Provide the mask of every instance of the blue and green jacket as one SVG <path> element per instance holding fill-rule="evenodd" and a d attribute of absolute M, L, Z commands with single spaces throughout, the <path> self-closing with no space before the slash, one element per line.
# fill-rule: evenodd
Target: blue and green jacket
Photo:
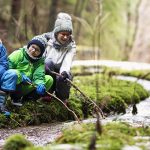
<path fill-rule="evenodd" d="M 44 58 L 40 58 L 37 60 L 32 61 L 29 56 L 28 56 L 26 52 L 26 48 L 20 48 L 20 49 L 15 51 L 9 55 L 8 59 L 9 61 L 9 69 L 15 69 L 16 72 L 18 77 L 17 84 L 21 83 L 22 81 L 22 76 L 20 75 L 24 74 L 31 79 L 32 82 L 36 85 L 40 84 L 44 84 L 45 76 L 45 75 Z"/>

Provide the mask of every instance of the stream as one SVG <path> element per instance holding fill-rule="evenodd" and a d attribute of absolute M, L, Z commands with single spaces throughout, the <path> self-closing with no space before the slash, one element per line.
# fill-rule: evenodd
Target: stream
<path fill-rule="evenodd" d="M 48 124 L 43 124 L 39 126 L 33 126 L 23 127 L 15 129 L 0 129 L 0 150 L 4 143 L 5 139 L 9 137 L 11 135 L 17 133 L 21 133 L 26 136 L 26 138 L 32 142 L 33 144 L 42 146 L 53 141 L 60 136 L 61 136 L 61 132 L 63 128 L 67 128 L 69 126 L 73 124 L 77 124 L 76 120 L 72 122 L 60 122 Z M 127 109 L 127 113 L 123 115 L 118 115 L 110 116 L 104 119 L 102 119 L 102 124 L 113 121 L 114 120 L 123 121 L 127 122 L 132 125 L 137 126 L 150 126 L 150 98 L 148 98 L 138 104 L 137 103 L 138 114 L 133 116 L 131 112 L 132 111 L 132 107 L 130 107 Z M 142 84 L 144 87 L 146 89 L 150 91 L 150 81 L 142 80 L 138 80 L 138 83 Z M 131 77 L 129 77 L 117 76 L 117 78 L 124 80 L 136 81 L 138 79 Z M 94 119 L 89 119 L 81 121 L 84 123 L 90 122 L 94 122 L 97 120 L 93 118 Z M 150 70 L 150 64 L 148 67 L 149 67 Z"/>
<path fill-rule="evenodd" d="M 142 126 L 146 127 L 146 126 L 150 127 L 150 97 L 145 100 L 140 102 L 140 103 L 136 105 L 137 107 L 138 113 L 136 115 L 132 115 L 132 107 L 129 107 L 127 110 L 126 114 L 118 116 L 117 117 L 116 119 L 119 120 L 127 122 L 130 124 L 134 125 L 135 126 Z M 137 81 L 137 78 L 131 77 L 127 77 L 119 76 L 116 78 L 123 80 L 135 81 L 136 83 L 136 81 L 143 86 L 146 90 L 150 91 L 150 81 L 145 80 L 141 80 L 141 79 Z M 114 118 L 116 117 L 115 115 Z"/>

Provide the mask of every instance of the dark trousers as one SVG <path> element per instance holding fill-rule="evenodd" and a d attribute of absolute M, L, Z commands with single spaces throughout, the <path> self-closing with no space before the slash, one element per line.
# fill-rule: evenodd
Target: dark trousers
<path fill-rule="evenodd" d="M 45 63 L 45 70 L 47 75 L 51 75 L 52 76 L 54 81 L 52 86 L 50 90 L 51 94 L 54 90 L 56 95 L 56 96 L 63 101 L 67 100 L 69 97 L 70 90 L 71 86 L 69 82 L 68 84 L 68 82 L 61 79 L 61 77 L 56 75 L 50 72 L 53 71 L 59 73 L 59 72 L 61 65 L 56 65 L 50 60 L 46 60 Z M 70 72 L 69 75 L 69 80 L 72 80 L 72 76 Z"/>

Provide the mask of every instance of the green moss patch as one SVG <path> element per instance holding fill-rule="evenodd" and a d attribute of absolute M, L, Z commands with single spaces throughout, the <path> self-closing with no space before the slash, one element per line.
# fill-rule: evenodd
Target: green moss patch
<path fill-rule="evenodd" d="M 139 84 L 132 82 L 128 81 L 118 80 L 112 77 L 99 75 L 100 76 L 90 76 L 78 77 L 74 78 L 74 82 L 85 93 L 100 106 L 103 111 L 107 113 L 111 112 L 124 113 L 127 106 L 127 105 L 135 103 L 137 103 L 142 100 L 148 97 L 149 95 L 147 91 Z M 90 103 L 89 102 L 87 108 L 89 109 L 92 104 Z M 95 86 L 98 85 L 97 87 Z"/>
<path fill-rule="evenodd" d="M 148 139 L 144 139 L 140 140 L 134 137 L 145 136 L 149 136 L 150 134 L 150 128 L 138 127 L 133 127 L 125 123 L 119 122 L 112 122 L 102 126 L 102 131 L 101 136 L 95 129 L 95 124 L 90 123 L 86 124 L 77 124 L 73 125 L 68 128 L 63 130 L 63 133 L 61 137 L 60 137 L 54 142 L 43 147 L 28 147 L 24 150 L 57 150 L 61 148 L 61 149 L 65 149 L 61 144 L 66 145 L 64 144 L 69 145 L 73 148 L 77 147 L 80 149 L 88 150 L 90 145 L 91 145 L 91 141 L 96 148 L 96 149 L 105 150 L 120 150 L 126 145 L 131 145 L 129 146 L 137 145 L 141 145 L 137 147 L 139 147 L 143 150 L 147 149 L 146 148 L 144 144 L 144 143 L 148 142 Z"/>
<path fill-rule="evenodd" d="M 11 136 L 7 139 L 3 148 L 3 150 L 22 150 L 26 148 L 27 147 L 32 147 L 33 145 L 30 141 L 26 140 L 25 136 L 24 136 L 21 134 L 15 134 Z"/>
<path fill-rule="evenodd" d="M 137 140 L 133 138 L 136 136 L 149 136 L 150 134 L 150 128 L 138 128 L 132 127 L 129 125 L 125 123 L 113 122 L 114 123 L 110 123 L 104 126 L 102 126 L 102 133 L 100 136 L 97 132 L 96 135 L 97 139 L 96 140 L 96 145 L 97 149 L 106 150 L 119 150 L 125 145 L 135 145 L 137 142 Z M 82 125 L 75 125 L 70 128 L 63 131 L 63 135 L 55 142 L 58 144 L 64 143 L 77 144 L 82 145 L 83 148 L 87 149 L 91 141 L 91 139 L 95 132 L 95 125 L 93 124 L 84 124 Z"/>
<path fill-rule="evenodd" d="M 89 75 L 91 76 L 86 76 L 74 77 L 74 83 L 83 93 L 97 104 L 105 114 L 114 113 L 125 113 L 127 106 L 131 104 L 140 102 L 149 96 L 148 92 L 139 84 L 127 81 L 118 80 L 114 78 L 105 75 Z M 38 125 L 42 123 L 50 123 L 56 121 L 75 120 L 74 115 L 70 112 L 57 100 L 52 99 L 50 102 L 44 102 L 40 100 L 36 101 L 32 100 L 26 100 L 22 107 L 17 107 L 12 105 L 10 99 L 7 99 L 7 105 L 8 109 L 12 112 L 10 118 L 7 118 L 0 114 L 0 128 L 14 128 L 19 126 Z M 95 113 L 93 103 L 87 99 L 80 93 L 72 87 L 69 101 L 68 106 L 71 110 L 73 110 L 80 120 L 81 119 L 91 117 Z"/>

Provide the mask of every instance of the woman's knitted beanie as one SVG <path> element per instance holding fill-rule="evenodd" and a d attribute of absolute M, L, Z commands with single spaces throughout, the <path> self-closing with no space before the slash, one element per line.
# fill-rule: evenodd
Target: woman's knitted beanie
<path fill-rule="evenodd" d="M 60 12 L 57 16 L 57 18 L 55 22 L 54 29 L 54 33 L 55 35 L 60 32 L 63 31 L 67 31 L 71 33 L 71 35 L 73 31 L 72 20 L 72 19 L 70 15 L 66 13 Z"/>

